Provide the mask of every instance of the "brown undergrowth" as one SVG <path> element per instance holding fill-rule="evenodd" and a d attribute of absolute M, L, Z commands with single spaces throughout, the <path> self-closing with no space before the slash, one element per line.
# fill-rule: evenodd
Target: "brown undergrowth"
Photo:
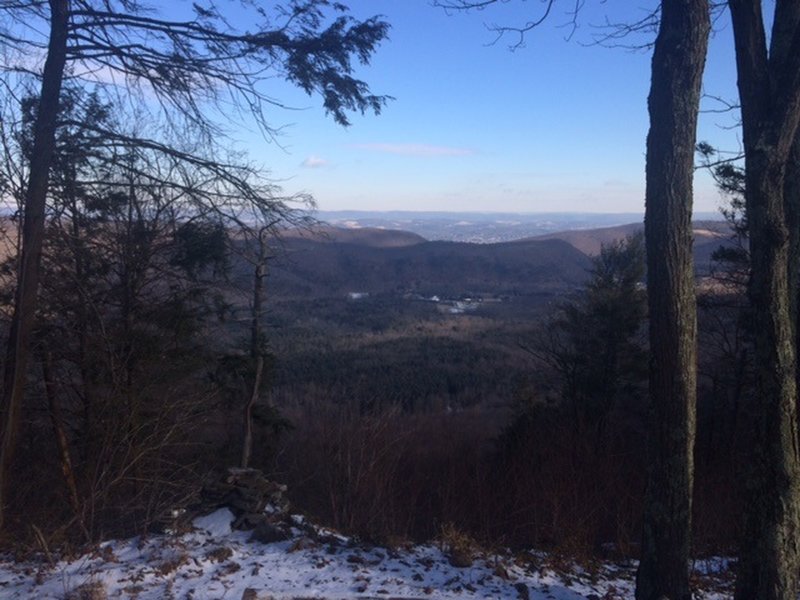
<path fill-rule="evenodd" d="M 562 411 L 544 405 L 520 415 L 476 409 L 450 413 L 409 415 L 389 410 L 365 416 L 346 409 L 317 409 L 292 415 L 296 428 L 282 446 L 276 464 L 277 475 L 287 483 L 296 508 L 329 525 L 367 541 L 429 540 L 441 535 L 443 526 L 487 547 L 542 548 L 573 557 L 615 558 L 636 556 L 640 533 L 640 513 L 645 483 L 646 451 L 640 423 L 616 414 L 602 430 L 577 427 Z M 695 514 L 696 549 L 698 553 L 726 551 L 734 546 L 738 528 L 734 454 L 700 445 L 698 451 Z"/>

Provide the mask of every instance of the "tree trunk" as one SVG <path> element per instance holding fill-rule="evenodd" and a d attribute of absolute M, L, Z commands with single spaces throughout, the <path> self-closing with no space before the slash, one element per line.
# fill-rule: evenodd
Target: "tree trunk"
<path fill-rule="evenodd" d="M 258 399 L 263 375 L 264 360 L 263 356 L 258 356 L 256 360 L 254 381 L 250 398 L 246 404 L 244 410 L 243 445 L 242 449 L 241 468 L 246 469 L 249 465 L 252 453 L 253 439 L 253 409 Z"/>
<path fill-rule="evenodd" d="M 264 352 L 262 346 L 262 333 L 261 318 L 263 307 L 263 287 L 266 274 L 267 244 L 266 235 L 269 229 L 265 227 L 259 231 L 257 242 L 259 247 L 254 272 L 253 303 L 252 302 L 250 358 L 255 368 L 254 380 L 251 394 L 245 405 L 243 412 L 243 433 L 241 467 L 248 468 L 252 452 L 253 438 L 253 409 L 258 399 L 262 383 L 264 366 Z"/>
<path fill-rule="evenodd" d="M 710 27 L 708 0 L 665 0 L 662 4 L 660 26 L 652 61 L 652 78 L 649 99 L 650 127 L 647 144 L 645 233 L 648 269 L 649 334 L 651 347 L 649 464 L 640 566 L 637 573 L 636 600 L 681 600 L 691 598 L 689 580 L 696 386 L 696 305 L 693 268 L 691 216 L 693 192 L 694 153 L 701 84 Z"/>
<path fill-rule="evenodd" d="M 753 316 L 756 394 L 749 408 L 754 435 L 744 475 L 745 498 L 745 518 L 735 598 L 739 600 L 776 600 L 797 598 L 800 524 L 798 438 L 796 418 L 796 357 L 794 327 L 794 294 L 789 285 L 797 285 L 794 261 L 796 214 L 785 194 L 793 184 L 786 180 L 788 163 L 800 116 L 800 2 L 777 2 L 769 51 L 760 0 L 730 0 L 736 55 L 745 155 L 745 195 L 750 239 L 751 277 L 748 290 Z"/>
<path fill-rule="evenodd" d="M 746 499 L 744 537 L 742 541 L 736 595 L 737 600 L 795 599 L 797 595 L 798 539 L 798 458 L 797 451 L 795 355 L 788 280 L 789 235 L 783 221 L 782 192 L 779 188 L 782 177 L 775 173 L 775 166 L 758 163 L 771 162 L 765 151 L 759 156 L 749 153 L 747 159 L 747 192 L 753 203 L 748 200 L 752 272 L 749 292 L 754 311 L 756 397 L 749 416 L 755 431 L 745 482 Z"/>
<path fill-rule="evenodd" d="M 83 522 L 82 507 L 78 490 L 67 437 L 53 374 L 51 353 L 46 350 L 42 352 L 42 371 L 50 418 L 59 452 L 59 459 L 64 480 L 67 489 L 69 502 L 75 516 L 88 538 L 88 533 Z"/>
<path fill-rule="evenodd" d="M 95 404 L 92 386 L 93 380 L 89 354 L 90 340 L 90 329 L 89 308 L 91 300 L 87 291 L 87 273 L 85 240 L 87 236 L 83 224 L 84 218 L 74 193 L 70 193 L 69 197 L 70 215 L 70 231 L 71 237 L 66 237 L 66 243 L 71 251 L 75 278 L 78 303 L 76 310 L 78 345 L 78 354 L 77 359 L 80 375 L 81 396 L 83 405 L 83 442 L 81 446 L 81 456 L 85 459 L 92 454 L 91 444 L 94 437 Z M 73 167 L 71 178 L 72 183 L 77 180 Z"/>
<path fill-rule="evenodd" d="M 0 416 L 0 528 L 3 528 L 9 483 L 9 473 L 15 445 L 26 381 L 30 350 L 30 341 L 36 312 L 42 247 L 45 227 L 45 207 L 50 167 L 55 147 L 55 134 L 61 87 L 66 59 L 69 6 L 68 0 L 50 0 L 51 22 L 47 57 L 44 67 L 28 184 L 23 208 L 24 217 L 18 279 L 7 349 Z"/>
<path fill-rule="evenodd" d="M 788 282 L 790 313 L 792 320 L 793 334 L 795 342 L 795 355 L 800 347 L 800 329 L 797 324 L 800 320 L 800 303 L 798 303 L 798 296 L 800 285 L 800 126 L 796 133 L 786 168 L 784 188 L 784 204 L 789 235 Z M 800 370 L 796 370 L 796 389 L 800 384 Z"/>

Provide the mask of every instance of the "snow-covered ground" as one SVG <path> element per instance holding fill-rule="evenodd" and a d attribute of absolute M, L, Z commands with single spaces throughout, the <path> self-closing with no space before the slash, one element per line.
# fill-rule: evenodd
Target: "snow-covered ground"
<path fill-rule="evenodd" d="M 74 600 L 101 600 L 105 598 L 136 598 L 141 600 L 182 599 L 288 600 L 303 599 L 438 599 L 471 598 L 551 600 L 614 600 L 633 597 L 633 565 L 604 564 L 591 572 L 576 566 L 555 568 L 545 555 L 478 554 L 471 566 L 459 568 L 451 565 L 446 553 L 437 545 L 424 545 L 398 549 L 363 546 L 337 534 L 309 526 L 298 517 L 290 540 L 267 544 L 250 540 L 251 532 L 231 530 L 232 513 L 225 508 L 194 521 L 194 531 L 180 535 L 163 535 L 102 543 L 96 551 L 73 560 L 52 563 L 16 562 L 6 557 L 0 560 L 0 598 L 54 598 Z M 711 600 L 730 597 L 723 583 L 727 566 L 724 561 L 707 561 L 696 565 L 698 585 L 704 588 L 697 596 Z"/>

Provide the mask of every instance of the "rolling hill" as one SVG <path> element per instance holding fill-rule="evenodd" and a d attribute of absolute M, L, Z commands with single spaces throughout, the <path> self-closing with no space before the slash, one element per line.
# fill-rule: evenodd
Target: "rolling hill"
<path fill-rule="evenodd" d="M 416 293 L 426 295 L 500 294 L 505 295 L 555 294 L 572 289 L 585 281 L 591 257 L 600 251 L 601 246 L 641 231 L 643 226 L 640 222 L 611 227 L 564 231 L 511 242 L 484 244 L 426 240 L 416 233 L 380 228 L 342 228 L 326 225 L 313 231 L 291 232 L 282 239 L 282 251 L 271 267 L 271 288 L 278 296 L 304 296 L 319 297 L 342 296 L 350 292 L 379 293 Z M 721 221 L 698 221 L 694 223 L 696 268 L 699 274 L 705 274 L 710 266 L 712 253 L 721 245 L 730 245 L 728 225 Z"/>
<path fill-rule="evenodd" d="M 590 261 L 587 256 L 563 240 L 531 240 L 493 244 L 476 244 L 453 242 L 427 242 L 412 234 L 388 230 L 343 230 L 322 238 L 302 236 L 284 239 L 285 253 L 272 264 L 271 288 L 278 295 L 327 296 L 358 292 L 375 293 L 402 292 L 455 295 L 483 293 L 521 295 L 570 289 L 585 280 Z"/>
<path fill-rule="evenodd" d="M 624 225 L 593 229 L 571 230 L 547 234 L 530 238 L 532 240 L 561 240 L 568 243 L 588 256 L 594 256 L 598 254 L 602 245 L 616 241 L 639 232 L 643 231 L 643 223 L 632 223 Z M 707 273 L 710 267 L 712 253 L 721 246 L 732 246 L 730 226 L 724 221 L 712 221 L 697 221 L 693 222 L 694 236 L 694 253 L 696 269 L 700 275 Z"/>

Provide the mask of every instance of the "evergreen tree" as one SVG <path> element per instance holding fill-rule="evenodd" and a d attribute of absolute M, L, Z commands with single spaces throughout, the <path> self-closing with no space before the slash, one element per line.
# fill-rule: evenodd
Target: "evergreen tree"
<path fill-rule="evenodd" d="M 647 355 L 642 343 L 642 328 L 646 315 L 646 294 L 643 284 L 645 257 L 643 239 L 640 234 L 603 246 L 599 255 L 593 258 L 589 281 L 577 297 L 561 305 L 530 350 L 556 373 L 561 400 L 572 413 L 576 433 L 594 444 L 601 443 L 605 425 L 612 410 L 622 402 L 637 398 L 641 400 L 642 384 L 646 376 Z"/>

